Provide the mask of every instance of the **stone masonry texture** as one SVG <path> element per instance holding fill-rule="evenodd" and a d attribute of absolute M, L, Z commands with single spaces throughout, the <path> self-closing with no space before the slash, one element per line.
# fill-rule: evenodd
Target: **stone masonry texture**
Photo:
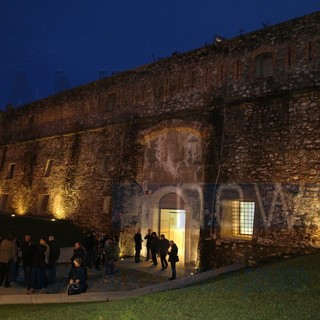
<path fill-rule="evenodd" d="M 144 232 L 150 225 L 159 228 L 157 214 L 161 208 L 161 201 L 166 195 L 175 193 L 186 210 L 186 262 L 195 263 L 203 269 L 239 262 L 253 264 L 276 257 L 281 257 L 310 252 L 320 247 L 320 12 L 303 17 L 180 54 L 67 91 L 22 107 L 0 113 L 0 212 L 43 216 L 74 220 L 81 227 L 120 236 L 121 255 L 132 255 L 134 250 L 133 235 L 139 226 Z M 250 240 L 223 236 L 223 203 L 236 199 L 255 202 L 254 232 Z"/>

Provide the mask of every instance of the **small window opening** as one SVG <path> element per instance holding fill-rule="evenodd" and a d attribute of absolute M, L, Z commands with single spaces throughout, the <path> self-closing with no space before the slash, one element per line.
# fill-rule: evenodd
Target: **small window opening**
<path fill-rule="evenodd" d="M 255 72 L 255 76 L 256 78 L 267 77 L 273 76 L 273 61 L 272 54 L 270 53 L 265 53 L 258 55 L 255 59 L 254 64 Z"/>
<path fill-rule="evenodd" d="M 15 166 L 14 162 L 13 164 L 12 162 L 9 166 L 6 177 L 6 179 L 12 179 L 14 174 Z"/>
<path fill-rule="evenodd" d="M 48 160 L 46 166 L 45 170 L 44 177 L 48 177 L 50 176 L 53 163 L 53 160 Z"/>

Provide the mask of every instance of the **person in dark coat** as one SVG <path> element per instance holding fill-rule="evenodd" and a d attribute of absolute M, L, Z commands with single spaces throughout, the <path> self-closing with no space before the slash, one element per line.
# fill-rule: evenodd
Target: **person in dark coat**
<path fill-rule="evenodd" d="M 80 258 L 83 264 L 85 257 L 85 250 L 82 246 L 80 242 L 76 242 L 74 248 L 73 254 L 71 258 L 71 262 L 73 263 L 73 262 L 76 258 Z"/>
<path fill-rule="evenodd" d="M 25 241 L 23 242 L 21 246 L 22 258 L 23 267 L 25 280 L 25 284 L 29 293 L 32 293 L 31 289 L 32 287 L 32 266 L 35 252 L 37 249 L 35 245 L 34 245 L 30 236 L 26 234 L 25 239 Z"/>
<path fill-rule="evenodd" d="M 12 262 L 16 264 L 17 258 L 17 247 L 15 242 L 14 241 L 14 235 L 10 233 L 8 233 L 1 242 L 0 247 L 0 284 L 1 286 L 4 281 L 4 287 L 9 287 L 11 278 L 10 277 L 11 271 L 10 266 L 12 266 Z"/>
<path fill-rule="evenodd" d="M 142 242 L 143 242 L 141 234 L 141 229 L 138 229 L 138 231 L 135 235 L 134 237 L 135 245 L 135 262 L 137 263 L 141 261 L 140 258 L 140 254 L 142 247 Z"/>
<path fill-rule="evenodd" d="M 166 259 L 167 253 L 168 255 L 168 250 L 170 246 L 169 241 L 170 240 L 166 239 L 164 234 L 163 233 L 160 237 L 159 245 L 160 261 L 161 259 L 162 270 L 166 269 L 168 265 L 168 263 Z"/>
<path fill-rule="evenodd" d="M 45 277 L 46 279 L 45 272 L 46 266 L 45 259 L 45 255 L 46 247 L 40 244 L 41 245 L 35 245 L 34 248 L 32 263 L 31 272 L 32 283 L 31 288 L 28 293 L 32 294 L 33 292 L 34 294 L 36 290 L 43 290 L 45 287 Z"/>
<path fill-rule="evenodd" d="M 115 248 L 112 237 L 107 240 L 108 246 L 105 246 L 105 275 L 102 277 L 112 277 L 114 272 L 115 251 Z"/>
<path fill-rule="evenodd" d="M 152 234 L 152 230 L 150 229 L 148 229 L 148 232 L 144 238 L 146 241 L 146 246 L 147 252 L 146 261 L 148 261 L 150 256 L 151 256 L 151 248 Z"/>
<path fill-rule="evenodd" d="M 176 262 L 180 261 L 179 260 L 178 255 L 178 248 L 176 244 L 175 244 L 173 240 L 172 240 L 169 242 L 171 249 L 168 253 L 169 255 L 169 261 L 171 264 L 172 275 L 170 279 L 169 277 L 169 280 L 173 280 L 176 279 Z"/>
<path fill-rule="evenodd" d="M 79 294 L 85 292 L 86 292 L 88 286 L 87 283 L 87 271 L 84 265 L 82 260 L 79 258 L 75 258 L 73 262 L 73 264 L 70 270 L 68 277 L 69 286 L 68 287 L 68 294 Z M 72 285 L 76 285 L 77 286 L 72 286 Z"/>
<path fill-rule="evenodd" d="M 159 239 L 156 233 L 157 232 L 152 232 L 151 245 L 151 249 L 153 265 L 157 265 L 157 255 L 159 251 Z"/>
<path fill-rule="evenodd" d="M 103 249 L 102 238 L 97 235 L 95 236 L 94 251 L 94 256 L 95 270 L 99 271 L 100 266 L 103 256 Z"/>
<path fill-rule="evenodd" d="M 24 274 L 24 280 L 27 286 L 27 277 L 29 282 L 30 280 L 31 282 L 31 267 L 32 259 L 29 252 L 30 247 L 31 243 L 31 239 L 30 235 L 25 235 L 24 240 L 21 245 L 20 248 L 22 257 L 21 255 L 21 257 Z M 28 269 L 27 267 L 28 265 Z"/>
<path fill-rule="evenodd" d="M 95 240 L 95 232 L 88 232 L 84 240 L 83 245 L 84 246 L 86 255 L 85 256 L 85 265 L 90 268 L 92 268 L 91 267 L 93 263 L 93 259 Z"/>
<path fill-rule="evenodd" d="M 54 236 L 50 235 L 48 239 L 48 244 L 50 248 L 49 255 L 49 260 L 47 272 L 48 280 L 48 285 L 50 285 L 56 282 L 57 279 L 56 274 L 56 268 L 57 262 L 59 258 L 60 254 L 60 248 L 57 244 L 55 240 Z"/>

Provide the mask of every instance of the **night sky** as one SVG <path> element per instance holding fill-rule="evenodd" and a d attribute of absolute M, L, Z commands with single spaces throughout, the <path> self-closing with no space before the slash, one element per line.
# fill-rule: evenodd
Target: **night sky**
<path fill-rule="evenodd" d="M 0 57 L 0 109 L 5 109 L 7 104 L 11 103 L 16 106 L 46 97 L 63 90 L 90 82 L 109 75 L 150 63 L 160 58 L 171 56 L 173 52 L 185 52 L 213 42 L 215 34 L 230 38 L 259 29 L 266 25 L 271 25 L 308 14 L 320 10 L 320 0 L 163 0 L 159 1 L 143 0 L 0 0 L 0 36 L 1 40 Z"/>

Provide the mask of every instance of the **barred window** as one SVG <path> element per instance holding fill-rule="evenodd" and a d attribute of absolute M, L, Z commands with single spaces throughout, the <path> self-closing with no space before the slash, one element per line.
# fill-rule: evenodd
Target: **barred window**
<path fill-rule="evenodd" d="M 231 204 L 232 212 L 232 234 L 235 236 L 252 236 L 253 232 L 254 213 L 255 209 L 255 203 L 253 202 L 248 202 L 232 201 L 232 206 Z"/>
<path fill-rule="evenodd" d="M 234 200 L 224 200 L 222 203 L 221 229 L 221 238 L 237 238 L 247 240 L 252 240 L 254 222 L 255 206 L 255 202 Z"/>

